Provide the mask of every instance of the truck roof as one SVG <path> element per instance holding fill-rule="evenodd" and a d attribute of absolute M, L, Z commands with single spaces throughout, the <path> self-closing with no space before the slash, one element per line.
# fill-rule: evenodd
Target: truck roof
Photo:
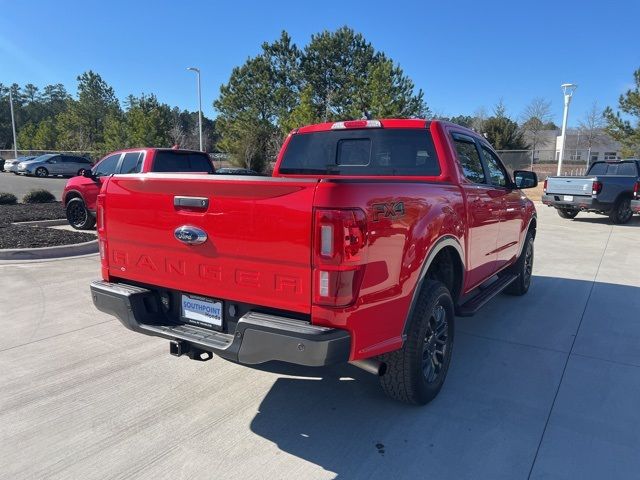
<path fill-rule="evenodd" d="M 136 148 L 132 148 L 122 149 L 116 150 L 107 154 L 107 155 L 111 155 L 116 153 L 137 152 L 143 151 L 147 152 L 156 151 L 175 151 L 179 152 L 202 153 L 207 153 L 198 151 L 200 150 L 184 149 L 177 149 L 165 147 L 138 147 Z"/>
<path fill-rule="evenodd" d="M 331 122 L 327 122 L 309 125 L 298 128 L 295 132 L 298 133 L 307 133 L 324 131 L 328 131 L 339 128 L 367 128 L 367 122 L 369 122 L 371 127 L 374 122 L 383 127 L 384 128 L 408 128 L 423 129 L 428 127 L 430 121 L 423 119 L 375 119 L 370 120 L 362 119 L 350 120 Z M 335 127 L 340 124 L 347 126 L 345 127 Z"/>
<path fill-rule="evenodd" d="M 369 120 L 363 119 L 320 123 L 304 126 L 294 130 L 292 133 L 307 133 L 327 131 L 346 128 L 369 128 L 374 127 L 406 129 L 428 129 L 432 124 L 449 125 L 455 125 L 456 129 L 461 129 L 472 135 L 482 138 L 480 134 L 466 127 L 444 120 L 410 119 L 395 119 L 373 119 Z"/>

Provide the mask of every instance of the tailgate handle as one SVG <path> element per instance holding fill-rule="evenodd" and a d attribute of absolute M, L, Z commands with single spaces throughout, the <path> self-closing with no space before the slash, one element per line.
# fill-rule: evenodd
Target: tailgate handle
<path fill-rule="evenodd" d="M 209 199 L 205 197 L 178 196 L 177 196 L 174 196 L 174 207 L 181 207 L 201 209 L 207 209 L 209 204 Z"/>

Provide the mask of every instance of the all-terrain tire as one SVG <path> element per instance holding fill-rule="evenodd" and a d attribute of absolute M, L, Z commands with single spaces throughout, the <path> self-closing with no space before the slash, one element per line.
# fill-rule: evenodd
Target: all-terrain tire
<path fill-rule="evenodd" d="M 521 296 L 527 293 L 531 282 L 534 257 L 534 236 L 532 231 L 528 231 L 525 240 L 522 251 L 518 259 L 508 270 L 509 273 L 513 273 L 519 276 L 503 291 L 507 294 L 517 296 Z"/>
<path fill-rule="evenodd" d="M 88 230 L 94 228 L 96 221 L 95 216 L 88 211 L 82 198 L 77 197 L 70 199 L 65 208 L 67 220 L 72 227 L 78 230 Z"/>
<path fill-rule="evenodd" d="M 625 224 L 630 221 L 633 215 L 630 204 L 631 200 L 630 198 L 620 198 L 616 203 L 613 209 L 609 213 L 609 217 L 613 224 Z"/>
<path fill-rule="evenodd" d="M 408 321 L 407 337 L 401 349 L 382 355 L 381 359 L 387 366 L 385 374 L 380 377 L 381 386 L 389 397 L 411 404 L 425 404 L 434 399 L 442 388 L 450 363 L 454 337 L 454 304 L 450 293 L 444 284 L 436 280 L 428 279 L 422 287 L 415 307 Z"/>
<path fill-rule="evenodd" d="M 576 217 L 579 212 L 578 210 L 573 209 L 561 208 L 557 208 L 558 215 L 562 218 L 567 219 L 572 219 Z"/>

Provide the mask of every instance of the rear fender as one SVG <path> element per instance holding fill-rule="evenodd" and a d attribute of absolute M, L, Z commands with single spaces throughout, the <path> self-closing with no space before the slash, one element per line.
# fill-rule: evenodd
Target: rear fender
<path fill-rule="evenodd" d="M 411 304 L 404 322 L 402 338 L 404 343 L 406 339 L 409 321 L 416 307 L 419 295 L 426 278 L 427 273 L 435 258 L 444 248 L 453 247 L 457 252 L 461 261 L 462 269 L 457 273 L 463 277 L 460 280 L 462 286 L 464 283 L 464 272 L 465 260 L 464 251 L 458 239 L 451 235 L 445 235 L 435 242 L 421 268 L 419 277 L 413 292 Z M 453 298 L 455 304 L 457 299 Z"/>

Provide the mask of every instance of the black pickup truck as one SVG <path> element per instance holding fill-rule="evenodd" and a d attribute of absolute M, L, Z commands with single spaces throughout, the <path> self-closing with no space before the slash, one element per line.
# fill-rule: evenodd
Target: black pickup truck
<path fill-rule="evenodd" d="M 626 224 L 632 217 L 634 210 L 640 213 L 640 208 L 634 203 L 632 210 L 632 202 L 640 180 L 640 160 L 634 159 L 617 161 L 593 163 L 585 176 L 563 177 L 548 177 L 544 184 L 543 204 L 556 208 L 562 218 L 572 219 L 581 211 L 588 211 L 608 215 L 614 224 Z"/>

